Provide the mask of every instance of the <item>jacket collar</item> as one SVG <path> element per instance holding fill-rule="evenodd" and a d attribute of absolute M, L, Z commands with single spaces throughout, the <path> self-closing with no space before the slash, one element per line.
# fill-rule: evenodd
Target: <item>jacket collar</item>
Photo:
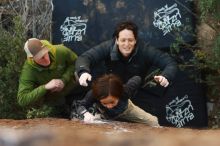
<path fill-rule="evenodd" d="M 113 47 L 112 48 L 111 55 L 110 53 L 111 59 L 112 61 L 116 61 L 119 60 L 119 56 L 120 56 L 117 44 L 116 45 L 116 41 L 115 41 Z"/>

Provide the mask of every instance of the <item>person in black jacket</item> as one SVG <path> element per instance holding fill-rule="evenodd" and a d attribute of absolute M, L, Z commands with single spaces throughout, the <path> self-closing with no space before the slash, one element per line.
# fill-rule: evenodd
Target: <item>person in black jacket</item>
<path fill-rule="evenodd" d="M 113 39 L 107 41 L 102 43 L 94 48 L 90 49 L 79 56 L 76 62 L 76 72 L 79 78 L 79 82 L 81 86 L 88 86 L 88 82 L 92 80 L 92 71 L 93 67 L 102 62 L 104 62 L 104 73 L 112 73 L 118 75 L 122 79 L 123 83 L 127 83 L 128 79 L 135 75 L 141 76 L 142 80 L 147 76 L 148 70 L 153 66 L 157 67 L 161 70 L 161 74 L 155 75 L 154 80 L 162 86 L 167 87 L 174 77 L 177 70 L 177 66 L 175 61 L 166 53 L 160 51 L 152 47 L 147 43 L 139 39 L 138 38 L 138 27 L 132 22 L 126 21 L 118 24 L 113 35 Z"/>
<path fill-rule="evenodd" d="M 123 85 L 123 84 L 120 78 L 113 74 L 106 74 L 98 78 L 92 84 L 92 90 L 89 91 L 83 99 L 79 102 L 78 103 L 77 113 L 83 116 L 83 120 L 86 122 L 93 122 L 95 118 L 95 116 L 90 113 L 87 109 L 95 102 L 102 117 L 105 119 L 124 121 L 143 123 L 144 123 L 150 126 L 159 126 L 157 117 L 154 116 L 146 112 L 137 106 L 133 104 L 131 100 L 128 98 L 131 98 L 140 86 L 141 82 L 141 78 L 139 76 L 135 76 L 130 79 L 129 79 L 127 83 Z"/>

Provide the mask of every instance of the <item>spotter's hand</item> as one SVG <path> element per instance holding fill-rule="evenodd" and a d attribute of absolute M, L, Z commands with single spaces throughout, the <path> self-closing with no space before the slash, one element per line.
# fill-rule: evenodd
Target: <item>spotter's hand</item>
<path fill-rule="evenodd" d="M 154 80 L 160 84 L 161 86 L 166 87 L 170 84 L 169 83 L 167 79 L 163 76 L 159 75 L 160 76 L 154 76 Z"/>

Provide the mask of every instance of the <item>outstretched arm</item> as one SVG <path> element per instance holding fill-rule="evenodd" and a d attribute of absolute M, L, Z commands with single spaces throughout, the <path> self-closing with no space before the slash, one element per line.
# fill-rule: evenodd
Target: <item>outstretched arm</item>
<path fill-rule="evenodd" d="M 161 74 L 158 75 L 161 76 L 165 78 L 169 83 L 173 80 L 177 71 L 177 64 L 173 58 L 167 53 L 160 51 L 160 50 L 146 45 L 143 53 L 146 59 L 146 62 L 149 62 L 151 66 L 152 65 L 159 68 L 161 70 Z M 156 77 L 156 79 L 154 79 L 160 83 L 162 83 L 158 80 L 164 80 L 160 77 Z"/>
<path fill-rule="evenodd" d="M 92 67 L 103 61 L 107 58 L 110 57 L 110 52 L 112 48 L 113 44 L 114 46 L 114 41 L 111 40 L 109 41 L 104 42 L 99 45 L 92 48 L 85 52 L 81 55 L 80 55 L 76 61 L 76 72 L 79 78 L 79 82 L 81 86 L 88 86 L 88 81 L 91 81 L 92 77 L 90 74 L 91 70 L 91 66 Z"/>
<path fill-rule="evenodd" d="M 76 112 L 79 116 L 80 117 L 81 117 L 84 122 L 89 122 L 87 123 L 93 122 L 96 118 L 96 116 L 92 115 L 87 109 L 87 107 L 91 106 L 95 101 L 95 100 L 92 95 L 92 90 L 88 91 L 84 98 L 82 100 L 74 101 L 72 107 L 75 112 L 76 110 Z M 73 118 L 75 117 L 70 117 Z"/>

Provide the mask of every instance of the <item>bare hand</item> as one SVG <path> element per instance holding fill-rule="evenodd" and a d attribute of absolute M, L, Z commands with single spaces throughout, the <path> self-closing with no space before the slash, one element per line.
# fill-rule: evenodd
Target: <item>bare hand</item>
<path fill-rule="evenodd" d="M 60 80 L 58 82 L 58 84 L 56 88 L 51 91 L 53 92 L 59 92 L 64 88 L 64 84 L 62 80 L 59 79 L 56 80 Z"/>
<path fill-rule="evenodd" d="M 62 80 L 60 79 L 52 79 L 52 80 L 48 82 L 45 86 L 45 87 L 47 90 L 51 90 L 53 92 L 57 92 L 61 91 L 64 87 L 64 84 Z"/>
<path fill-rule="evenodd" d="M 154 76 L 154 80 L 160 84 L 161 86 L 166 87 L 170 84 L 169 83 L 167 79 L 163 76 L 159 75 L 160 76 Z"/>

